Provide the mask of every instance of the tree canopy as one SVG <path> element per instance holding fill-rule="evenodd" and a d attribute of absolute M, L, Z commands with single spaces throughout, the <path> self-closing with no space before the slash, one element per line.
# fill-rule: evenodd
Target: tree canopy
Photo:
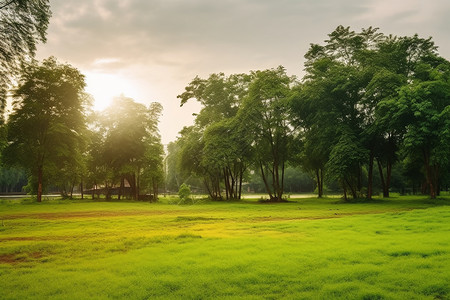
<path fill-rule="evenodd" d="M 192 98 L 202 103 L 202 109 L 196 118 L 196 125 L 180 132 L 181 136 L 176 142 L 181 166 L 192 174 L 210 179 L 204 181 L 209 192 L 214 185 L 212 197 L 222 198 L 220 194 L 223 188 L 227 198 L 234 181 L 227 179 L 234 162 L 244 162 L 247 171 L 260 173 L 270 199 L 280 201 L 284 188 L 284 170 L 287 164 L 301 167 L 315 178 L 319 197 L 323 195 L 325 181 L 336 182 L 341 186 L 345 199 L 365 197 L 370 199 L 374 193 L 374 181 L 380 186 L 384 197 L 389 197 L 395 165 L 409 162 L 409 166 L 423 165 L 423 176 L 426 180 L 425 188 L 432 198 L 436 197 L 449 166 L 448 127 L 449 61 L 439 56 L 431 38 L 401 37 L 380 33 L 378 28 L 369 27 L 358 32 L 339 25 L 322 44 L 312 44 L 305 56 L 305 77 L 299 82 L 287 75 L 283 67 L 235 75 L 213 74 L 207 79 L 196 77 L 179 97 L 182 105 Z M 378 169 L 379 177 L 373 175 Z"/>
<path fill-rule="evenodd" d="M 32 190 L 37 192 L 38 201 L 41 201 L 43 187 L 50 169 L 54 170 L 56 176 L 64 175 L 60 165 L 66 163 L 73 166 L 77 164 L 78 151 L 83 147 L 83 133 L 85 129 L 84 100 L 83 93 L 85 85 L 84 76 L 76 69 L 69 65 L 58 63 L 55 58 L 51 57 L 40 63 L 35 63 L 27 67 L 20 78 L 19 85 L 14 94 L 14 111 L 10 116 L 7 126 L 8 144 L 4 150 L 3 160 L 10 165 L 18 165 L 29 171 L 31 176 Z"/>
<path fill-rule="evenodd" d="M 283 67 L 233 74 L 215 73 L 206 78 L 195 77 L 178 97 L 181 106 L 190 101 L 198 101 L 202 107 L 193 124 L 180 131 L 178 139 L 169 145 L 166 159 L 158 127 L 162 106 L 155 102 L 147 106 L 123 95 L 114 99 L 110 107 L 101 112 L 92 112 L 89 107 L 92 98 L 84 92 L 84 76 L 72 66 L 59 63 L 52 57 L 40 62 L 21 64 L 34 53 L 36 38 L 44 39 L 49 14 L 47 1 L 11 1 L 0 4 L 2 18 L 10 20 L 20 17 L 6 12 L 16 9 L 37 11 L 42 8 L 40 16 L 33 19 L 41 30 L 33 33 L 27 46 L 15 54 L 3 54 L 1 71 L 16 75 L 18 65 L 8 65 L 8 59 L 22 66 L 16 89 L 12 90 L 13 111 L 1 133 L 2 162 L 10 168 L 0 171 L 4 190 L 15 188 L 28 175 L 28 189 L 37 193 L 39 202 L 46 186 L 57 188 L 64 195 L 71 194 L 77 184 L 82 193 L 87 189 L 94 196 L 103 193 L 109 199 L 113 195 L 135 199 L 149 196 L 156 200 L 164 182 L 174 192 L 183 184 L 187 184 L 195 191 L 203 189 L 213 200 L 240 200 L 244 189 L 264 189 L 270 201 L 282 201 L 285 197 L 286 173 L 289 169 L 290 191 L 293 177 L 301 178 L 307 174 L 314 179 L 318 197 L 322 197 L 328 187 L 341 190 L 346 201 L 352 198 L 370 198 L 379 191 L 387 198 L 393 186 L 403 188 L 408 184 L 435 199 L 443 186 L 448 187 L 450 160 L 450 62 L 439 55 L 431 38 L 421 38 L 417 35 L 401 37 L 380 33 L 378 28 L 369 27 L 358 32 L 339 25 L 322 44 L 311 44 L 305 56 L 305 75 L 301 80 L 289 75 Z M 0 46 L 20 48 L 4 40 Z M 3 180 L 9 173 L 15 180 Z"/>
<path fill-rule="evenodd" d="M 37 42 L 46 42 L 46 33 L 51 14 L 49 0 L 1 0 L 0 3 L 0 110 L 2 116 L 6 103 L 7 92 L 11 85 L 11 81 L 12 77 L 20 72 L 21 65 L 26 62 L 30 62 L 35 53 Z"/>

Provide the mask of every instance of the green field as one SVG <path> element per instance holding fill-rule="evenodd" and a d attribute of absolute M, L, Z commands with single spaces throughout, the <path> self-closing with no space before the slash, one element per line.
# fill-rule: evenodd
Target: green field
<path fill-rule="evenodd" d="M 205 202 L 183 206 L 165 203 L 68 201 L 48 200 L 40 204 L 29 201 L 2 201 L 0 208 L 0 299 L 156 299 L 160 298 L 191 299 L 450 299 L 450 196 L 431 201 L 423 197 L 410 196 L 373 201 L 369 203 L 343 203 L 337 198 L 313 199 L 291 199 L 291 203 L 273 204 L 262 204 L 252 200 L 230 203 Z"/>

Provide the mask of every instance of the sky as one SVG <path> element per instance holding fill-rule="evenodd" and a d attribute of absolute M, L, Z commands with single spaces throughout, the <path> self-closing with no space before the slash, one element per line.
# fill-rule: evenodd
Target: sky
<path fill-rule="evenodd" d="M 160 102 L 164 108 L 159 127 L 164 145 L 175 140 L 182 127 L 193 124 L 193 114 L 200 110 L 199 104 L 193 100 L 181 107 L 178 96 L 195 76 L 206 78 L 213 73 L 223 72 L 227 75 L 284 66 L 289 75 L 303 76 L 304 55 L 312 42 L 321 44 L 338 25 L 348 26 L 356 31 L 373 26 L 383 33 L 401 36 L 410 36 L 416 33 L 423 38 L 433 37 L 441 56 L 450 59 L 450 41 L 449 37 L 450 19 L 450 1 L 446 0 L 277 0 L 116 0 L 51 0 L 52 16 L 47 34 L 47 43 L 38 45 L 38 59 L 56 56 L 60 62 L 68 63 L 77 68 L 86 76 L 87 92 L 94 96 L 96 110 L 104 109 L 114 97 L 122 94 L 147 105 L 153 102 Z"/>

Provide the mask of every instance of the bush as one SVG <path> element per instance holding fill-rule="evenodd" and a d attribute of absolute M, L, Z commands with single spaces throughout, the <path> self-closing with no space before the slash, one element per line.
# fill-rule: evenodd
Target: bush
<path fill-rule="evenodd" d="M 180 186 L 178 193 L 178 195 L 181 201 L 180 202 L 182 203 L 186 203 L 189 199 L 190 201 L 191 192 L 190 187 L 184 183 Z"/>

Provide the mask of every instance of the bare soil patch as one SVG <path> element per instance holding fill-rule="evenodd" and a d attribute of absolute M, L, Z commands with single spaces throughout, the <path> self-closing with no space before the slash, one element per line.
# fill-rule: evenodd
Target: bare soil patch
<path fill-rule="evenodd" d="M 35 213 L 23 214 L 5 215 L 0 218 L 4 220 L 17 219 L 39 219 L 56 220 L 61 219 L 84 218 L 108 218 L 115 217 L 134 216 L 138 216 L 163 215 L 168 213 L 164 211 L 87 211 L 85 212 L 68 212 L 46 213 Z M 173 215 L 174 211 L 171 211 L 169 213 Z"/>
<path fill-rule="evenodd" d="M 0 254 L 0 264 L 5 264 L 14 265 L 31 261 L 35 259 L 39 259 L 43 257 L 42 253 L 38 252 L 33 252 L 31 253 L 30 253 L 26 256 L 24 256 L 16 254 Z"/>

